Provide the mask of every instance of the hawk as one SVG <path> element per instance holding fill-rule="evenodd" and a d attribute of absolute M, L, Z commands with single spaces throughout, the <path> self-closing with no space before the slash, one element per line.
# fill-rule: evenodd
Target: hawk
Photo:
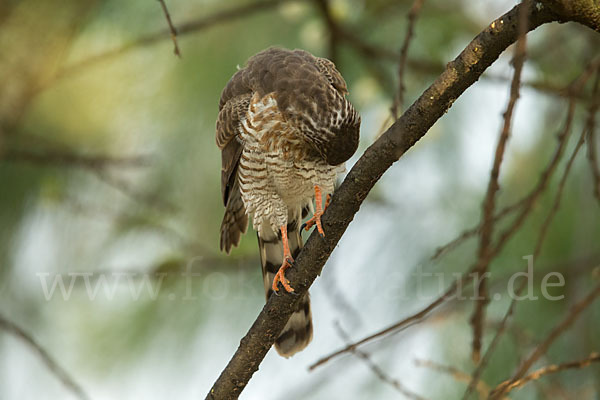
<path fill-rule="evenodd" d="M 300 221 L 312 210 L 314 216 L 303 226 L 307 230 L 316 224 L 319 234 L 324 235 L 320 218 L 324 211 L 322 202 L 325 195 L 327 207 L 337 175 L 345 170 L 345 163 L 358 148 L 360 116 L 346 97 L 348 93 L 345 81 L 332 62 L 324 58 L 316 57 L 305 51 L 270 48 L 250 57 L 246 66 L 235 73 L 222 92 L 216 126 L 216 142 L 222 153 L 222 196 L 225 207 L 220 233 L 220 248 L 228 253 L 239 244 L 241 235 L 247 230 L 249 216 L 253 217 L 253 226 L 257 232 L 266 298 L 279 291 L 279 283 L 287 293 L 294 291 L 284 273 L 292 265 L 302 246 Z M 275 342 L 276 349 L 281 356 L 288 357 L 305 348 L 312 338 L 312 327 L 310 301 L 307 292 Z"/>

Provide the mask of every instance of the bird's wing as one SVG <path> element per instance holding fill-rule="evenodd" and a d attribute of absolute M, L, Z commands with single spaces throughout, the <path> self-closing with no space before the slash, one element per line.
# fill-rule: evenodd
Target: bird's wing
<path fill-rule="evenodd" d="M 230 192 L 234 185 L 235 181 L 235 174 L 242 151 L 242 144 L 238 138 L 241 123 L 248 109 L 250 103 L 251 93 L 238 95 L 228 100 L 221 109 L 218 116 L 216 127 L 216 142 L 222 153 L 221 186 L 224 205 L 227 205 Z"/>

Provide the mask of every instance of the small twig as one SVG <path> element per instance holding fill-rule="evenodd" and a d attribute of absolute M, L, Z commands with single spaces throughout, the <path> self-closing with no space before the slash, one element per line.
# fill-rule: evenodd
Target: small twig
<path fill-rule="evenodd" d="M 506 328 L 507 323 L 509 319 L 513 314 L 517 298 L 525 287 L 526 282 L 528 281 L 524 280 L 515 292 L 515 296 L 512 300 L 508 309 L 500 323 L 497 329 L 494 337 L 480 361 L 477 367 L 473 373 L 466 390 L 462 398 L 463 400 L 467 400 L 472 392 L 479 384 L 481 375 L 486 367 Z"/>
<path fill-rule="evenodd" d="M 571 93 L 563 86 L 555 83 L 542 81 L 522 81 L 521 88 L 526 88 L 531 89 L 541 94 L 551 96 L 558 98 L 567 99 L 575 98 L 576 100 L 584 102 L 584 103 L 589 101 L 589 94 L 581 92 L 575 93 Z M 482 75 L 482 80 L 483 79 L 489 82 L 506 82 L 511 79 L 504 76 L 492 73 Z"/>
<path fill-rule="evenodd" d="M 364 361 L 364 362 L 375 375 L 383 382 L 393 387 L 400 393 L 406 397 L 413 400 L 425 400 L 425 398 L 409 390 L 397 380 L 388 376 L 384 370 L 371 360 L 370 356 L 367 353 L 357 349 L 353 349 L 351 352 Z M 345 342 L 350 343 L 351 341 L 348 335 L 341 326 L 337 320 L 334 325 L 339 335 Z"/>
<path fill-rule="evenodd" d="M 596 144 L 595 135 L 595 130 L 590 130 L 587 137 L 588 157 L 590 163 L 590 167 L 594 181 L 593 183 L 594 187 L 593 189 L 595 198 L 600 202 L 600 168 L 599 166 L 595 148 Z"/>
<path fill-rule="evenodd" d="M 136 224 L 154 229 L 158 233 L 177 242 L 181 250 L 188 255 L 207 254 L 211 256 L 203 256 L 203 260 L 208 257 L 215 260 L 219 258 L 211 247 L 203 245 L 200 241 L 194 240 L 165 223 L 155 218 L 145 216 L 140 216 L 134 213 L 118 211 L 113 207 L 85 202 L 83 202 L 77 198 L 72 196 L 66 195 L 62 200 L 62 205 L 69 210 L 82 216 L 103 220 L 109 218 L 121 221 L 135 221 Z M 170 203 L 163 204 L 159 202 L 158 206 L 173 207 Z M 146 199 L 142 197 L 131 199 L 142 201 Z M 112 186 L 119 191 L 121 188 Z M 106 182 L 109 186 L 113 182 Z M 139 194 L 134 191 L 133 196 Z M 148 198 L 149 202 L 154 198 Z M 126 192 L 122 194 L 129 196 Z"/>
<path fill-rule="evenodd" d="M 501 234 L 496 248 L 492 253 L 497 254 L 499 247 L 507 240 L 511 237 L 522 224 L 540 195 L 544 192 L 558 165 L 563 155 L 570 132 L 574 115 L 576 98 L 580 94 L 592 71 L 600 64 L 600 58 L 589 65 L 580 76 L 567 87 L 564 91 L 570 93 L 568 109 L 565 123 L 562 130 L 558 135 L 559 144 L 551 160 L 545 169 L 540 175 L 540 178 L 537 184 L 528 195 L 517 201 L 505 207 L 493 216 L 493 222 L 495 223 L 500 220 L 516 211 L 521 210 L 520 214 L 506 230 Z M 438 259 L 447 252 L 454 249 L 466 240 L 480 233 L 481 231 L 481 222 L 476 226 L 464 231 L 457 237 L 444 245 L 437 248 L 434 254 L 430 257 L 430 261 L 434 261 Z"/>
<path fill-rule="evenodd" d="M 516 295 L 513 299 L 510 306 L 501 323 L 491 343 L 473 374 L 473 378 L 463 396 L 463 400 L 467 399 L 471 393 L 481 374 L 486 366 L 498 343 L 500 338 L 504 332 L 508 318 L 513 314 L 515 303 L 516 300 L 524 288 L 527 281 L 523 281 L 516 291 Z M 574 112 L 575 102 L 573 98 L 569 105 L 569 109 L 565 126 L 559 137 L 561 140 L 557 151 L 551 165 L 557 164 L 566 142 L 570 128 Z M 533 256 L 534 260 L 538 257 L 544 238 L 544 233 L 547 226 L 545 223 L 540 234 Z M 562 193 L 562 189 L 566 178 L 565 174 L 559 188 L 559 193 Z M 574 157 L 570 158 L 566 172 L 567 174 Z M 574 154 L 575 154 L 581 145 L 578 142 L 578 146 Z M 547 221 L 551 220 L 553 214 L 552 212 Z M 558 200 L 561 195 L 557 195 Z"/>
<path fill-rule="evenodd" d="M 491 244 L 494 227 L 495 196 L 499 188 L 498 180 L 507 142 L 510 135 L 513 114 L 519 94 L 521 75 L 525 59 L 526 46 L 527 18 L 526 8 L 524 6 L 518 15 L 518 38 L 516 43 L 514 59 L 514 75 L 511 84 L 509 101 L 504 116 L 504 123 L 496 149 L 486 195 L 483 204 L 482 223 L 477 264 L 475 271 L 478 277 L 476 306 L 470 321 L 473 329 L 472 352 L 472 359 L 477 362 L 480 358 L 481 344 L 485 315 L 485 309 L 489 301 L 486 273 L 492 258 Z M 524 4 L 529 2 L 525 0 Z"/>
<path fill-rule="evenodd" d="M 174 212 L 178 209 L 173 205 L 161 199 L 156 196 L 140 193 L 135 190 L 125 181 L 111 174 L 109 170 L 124 168 L 138 168 L 150 166 L 152 162 L 152 157 L 148 155 L 138 155 L 126 157 L 118 157 L 102 155 L 87 155 L 79 154 L 66 150 L 36 151 L 14 150 L 10 150 L 0 155 L 0 161 L 20 163 L 27 163 L 39 165 L 49 165 L 57 167 L 72 168 L 80 168 L 90 172 L 97 176 L 100 180 L 122 193 L 133 200 L 143 203 L 155 208 L 170 212 Z"/>
<path fill-rule="evenodd" d="M 110 173 L 103 169 L 94 169 L 92 171 L 98 179 L 107 185 L 116 190 L 133 201 L 143 204 L 155 209 L 170 213 L 175 213 L 179 211 L 179 208 L 167 200 L 162 198 L 154 193 L 145 193 L 135 189 L 127 180 Z"/>
<path fill-rule="evenodd" d="M 490 395 L 490 399 L 496 399 L 505 394 L 510 386 L 522 378 L 526 374 L 529 369 L 541 356 L 545 354 L 550 346 L 554 341 L 558 337 L 571 326 L 579 316 L 600 294 L 600 285 L 597 285 L 584 299 L 574 305 L 569 311 L 565 319 L 553 329 L 543 342 L 535 348 L 531 355 L 524 361 L 515 373 L 512 378 L 502 383 L 495 388 Z"/>
<path fill-rule="evenodd" d="M 258 12 L 273 8 L 283 3 L 291 1 L 292 0 L 265 0 L 233 7 L 229 9 L 216 12 L 208 16 L 185 23 L 179 24 L 178 33 L 179 36 L 204 30 L 222 23 L 232 21 L 239 18 L 244 18 Z M 141 37 L 136 40 L 121 47 L 101 53 L 68 66 L 64 67 L 53 79 L 57 80 L 81 71 L 90 66 L 100 62 L 115 58 L 140 47 L 152 45 L 165 39 L 166 34 L 172 34 L 169 30 L 160 30 Z M 49 86 L 50 82 L 44 86 Z"/>
<path fill-rule="evenodd" d="M 558 135 L 559 145 L 551 161 L 546 168 L 541 174 L 537 185 L 529 194 L 520 200 L 504 208 L 499 212 L 494 215 L 494 223 L 518 210 L 523 207 L 519 215 L 507 230 L 503 232 L 494 252 L 495 255 L 503 243 L 514 234 L 524 221 L 535 202 L 545 190 L 558 164 L 562 157 L 572 122 L 574 112 L 575 100 L 580 99 L 585 84 L 596 69 L 600 68 L 600 57 L 597 58 L 590 62 L 582 74 L 565 88 L 561 88 L 560 91 L 564 97 L 570 99 L 565 126 L 562 132 Z M 466 240 L 480 233 L 481 231 L 481 222 L 476 226 L 466 230 L 459 236 L 444 245 L 437 248 L 435 253 L 430 257 L 430 261 L 434 261 L 438 259 L 447 252 L 454 249 Z"/>
<path fill-rule="evenodd" d="M 600 204 L 600 167 L 598 163 L 598 157 L 596 151 L 595 131 L 596 125 L 595 116 L 599 106 L 600 106 L 600 99 L 598 95 L 599 91 L 600 71 L 600 67 L 598 67 L 592 93 L 592 102 L 589 107 L 588 113 L 588 117 L 586 122 L 588 158 L 593 178 L 594 194 Z"/>
<path fill-rule="evenodd" d="M 323 365 L 335 358 L 374 340 L 390 334 L 398 333 L 424 320 L 436 309 L 441 305 L 453 299 L 462 295 L 463 291 L 469 287 L 473 282 L 473 275 L 474 267 L 471 267 L 453 282 L 444 293 L 419 311 L 391 325 L 364 338 L 348 345 L 341 349 L 327 355 L 321 358 L 309 366 L 309 370 L 312 370 Z M 590 257 L 589 262 L 586 258 L 586 267 L 590 268 L 597 265 L 597 257 Z M 559 270 L 559 266 L 553 266 L 550 268 L 543 268 L 543 270 Z M 512 273 L 501 280 L 503 282 L 513 275 Z M 573 268 L 564 268 L 569 271 Z M 580 264 L 581 260 L 576 263 Z"/>
<path fill-rule="evenodd" d="M 329 32 L 328 39 L 328 58 L 337 65 L 339 58 L 339 30 L 332 14 L 327 0 L 315 0 L 318 7 L 322 15 Z"/>
<path fill-rule="evenodd" d="M 443 255 L 457 247 L 466 240 L 481 233 L 481 221 L 478 225 L 464 231 L 458 236 L 447 243 L 437 248 L 434 254 L 430 257 L 429 261 L 434 261 L 438 259 Z M 522 207 L 531 195 L 531 192 L 528 196 L 510 205 L 505 207 L 493 216 L 493 222 L 495 223 L 510 215 Z"/>
<path fill-rule="evenodd" d="M 517 232 L 529 215 L 532 208 L 538 198 L 545 190 L 559 162 L 562 158 L 570 132 L 575 108 L 575 97 L 571 96 L 566 120 L 564 128 L 558 137 L 559 141 L 559 145 L 551 161 L 546 170 L 542 172 L 540 179 L 536 188 L 528 197 L 524 199 L 524 203 L 520 213 L 506 229 L 500 233 L 495 247 L 492 252 L 493 257 L 499 253 L 508 240 Z M 567 87 L 566 92 L 574 94 L 581 93 L 584 87 L 597 65 L 600 65 L 600 58 L 589 64 L 580 76 Z M 535 254 L 539 253 L 539 249 L 536 249 Z"/>
<path fill-rule="evenodd" d="M 9 150 L 0 155 L 0 161 L 19 162 L 23 162 L 35 164 L 49 165 L 90 169 L 137 167 L 145 167 L 151 165 L 151 156 L 147 155 L 137 155 L 125 157 L 118 157 L 102 155 L 86 155 L 65 151 L 50 151 L 38 152 L 22 150 Z"/>
<path fill-rule="evenodd" d="M 566 165 L 557 190 L 552 208 L 541 226 L 535 249 L 535 254 L 539 254 L 545 238 L 548 229 L 553 219 L 559 208 L 566 181 L 573 163 L 578 153 L 585 141 L 585 129 L 584 129 Z"/>
<path fill-rule="evenodd" d="M 178 56 L 180 59 L 182 56 L 178 45 L 177 38 L 177 31 L 172 22 L 171 17 L 164 0 L 158 0 L 161 5 L 162 9 L 167 20 L 171 36 L 171 40 L 173 41 L 174 47 L 174 54 Z"/>
<path fill-rule="evenodd" d="M 560 372 L 569 369 L 581 369 L 589 366 L 594 362 L 600 362 L 600 353 L 592 352 L 589 356 L 581 360 L 568 362 L 546 366 L 541 368 L 522 378 L 515 381 L 506 381 L 500 384 L 500 386 L 505 385 L 505 394 L 516 388 L 524 385 L 531 381 L 537 380 L 543 376 Z"/>
<path fill-rule="evenodd" d="M 353 327 L 358 327 L 363 326 L 363 321 L 359 312 L 351 303 L 346 296 L 348 294 L 346 290 L 338 286 L 338 281 L 335 269 L 333 272 L 322 277 L 322 284 L 326 295 L 332 304 L 337 310 L 340 315 L 344 315 L 345 319 L 350 322 Z M 331 265 L 332 269 L 335 268 L 335 265 Z"/>
<path fill-rule="evenodd" d="M 405 92 L 404 79 L 405 70 L 407 59 L 409 46 L 414 34 L 414 27 L 420 11 L 425 0 L 415 0 L 410 10 L 407 15 L 407 19 L 408 23 L 404 40 L 400 52 L 398 67 L 398 89 L 391 110 L 394 120 L 398 118 L 400 113 L 404 107 L 404 90 Z"/>
<path fill-rule="evenodd" d="M 419 367 L 426 367 L 438 372 L 450 375 L 457 381 L 462 382 L 472 382 L 472 376 L 462 371 L 455 367 L 441 364 L 429 360 L 425 360 L 415 359 L 415 365 Z M 484 382 L 480 380 L 477 382 L 476 387 L 480 398 L 484 398 L 487 397 L 490 391 L 490 387 Z"/>
<path fill-rule="evenodd" d="M 356 342 L 349 344 L 343 348 L 323 357 L 308 367 L 310 371 L 347 352 L 351 352 L 363 344 L 391 333 L 397 333 L 421 321 L 431 312 L 439 306 L 455 296 L 455 291 L 464 289 L 472 282 L 468 278 L 468 274 L 464 274 L 452 283 L 444 293 L 420 311 L 386 328 L 364 338 Z"/>
<path fill-rule="evenodd" d="M 463 396 L 463 400 L 468 399 L 490 359 L 499 341 L 505 330 L 507 321 L 513 315 L 516 300 L 524 289 L 527 282 L 525 279 L 515 292 L 515 296 L 512 301 L 496 332 L 494 337 L 474 372 L 473 377 Z M 560 159 L 568 137 L 574 113 L 575 105 L 575 100 L 571 99 L 564 128 L 559 136 L 559 146 L 550 165 L 542 175 L 540 182 L 546 181 Z M 537 259 L 539 254 L 544 237 L 541 233 L 538 239 L 538 244 L 533 255 L 533 259 Z M 541 193 L 535 190 L 532 194 Z"/>
<path fill-rule="evenodd" d="M 5 331 L 19 338 L 33 349 L 51 373 L 57 377 L 67 389 L 73 393 L 78 399 L 87 400 L 90 398 L 85 392 L 80 385 L 75 382 L 65 369 L 58 365 L 58 364 L 49 354 L 44 348 L 40 346 L 34 338 L 24 330 L 11 321 L 0 315 L 0 329 Z"/>

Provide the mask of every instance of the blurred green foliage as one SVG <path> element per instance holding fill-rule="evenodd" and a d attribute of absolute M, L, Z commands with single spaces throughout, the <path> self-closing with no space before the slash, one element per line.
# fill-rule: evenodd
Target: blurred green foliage
<path fill-rule="evenodd" d="M 218 252 L 218 235 L 222 214 L 219 153 L 214 143 L 214 128 L 221 89 L 248 57 L 269 46 L 299 47 L 325 57 L 329 48 L 327 25 L 314 1 L 290 1 L 178 36 L 183 58 L 176 59 L 159 2 L 136 1 L 25 1 L 3 1 L 0 13 L 0 312 L 29 329 L 73 372 L 82 375 L 94 399 L 126 380 L 136 381 L 135 370 L 150 362 L 148 353 L 170 362 L 167 367 L 189 384 L 201 375 L 201 394 L 218 373 L 264 302 L 254 234 L 250 231 L 229 257 Z M 433 273 L 463 271 L 473 262 L 477 244 L 473 238 L 435 263 L 427 260 L 437 246 L 478 222 L 491 159 L 486 159 L 484 172 L 474 173 L 474 154 L 492 154 L 508 92 L 509 61 L 506 56 L 475 86 L 489 89 L 476 95 L 471 88 L 418 145 L 384 176 L 361 211 L 381 224 L 370 228 L 370 219 L 357 218 L 347 236 L 372 228 L 369 241 L 347 250 L 356 251 L 355 267 L 325 268 L 329 284 L 362 267 L 377 282 L 390 273 L 406 300 L 388 301 L 377 296 L 378 286 L 357 279 L 340 291 L 369 323 L 351 334 L 357 338 L 404 316 L 419 304 L 413 275 L 415 264 Z M 481 378 L 492 386 L 509 377 L 519 362 L 597 282 L 600 257 L 600 199 L 594 199 L 585 145 L 574 164 L 557 214 L 535 268 L 537 284 L 546 272 L 559 271 L 566 276 L 566 286 L 552 293 L 565 295 L 565 300 L 520 302 L 510 327 Z M 530 35 L 523 97 L 531 100 L 528 107 L 518 105 L 518 121 L 512 137 L 527 137 L 529 145 L 511 145 L 501 176 L 500 207 L 520 199 L 534 186 L 556 147 L 555 138 L 564 121 L 567 101 L 559 91 L 579 75 L 600 47 L 598 34 L 575 24 L 552 24 Z M 491 2 L 494 12 L 464 0 L 438 1 L 427 1 L 418 19 L 408 58 L 414 62 L 405 75 L 405 105 L 410 104 L 472 37 L 513 3 L 502 1 Z M 397 64 L 394 59 L 366 57 L 353 42 L 340 41 L 336 62 L 347 81 L 351 99 L 363 113 L 361 152 L 381 133 L 397 88 Z M 366 43 L 392 51 L 399 51 L 412 1 L 331 0 L 329 4 L 334 20 Z M 552 206 L 560 178 L 583 127 L 592 89 L 588 84 L 579 103 L 568 147 L 547 189 L 520 230 L 492 264 L 493 289 L 503 293 L 507 277 L 526 266 L 521 257 L 532 253 L 543 222 Z M 443 326 L 444 333 L 431 335 L 429 357 L 469 372 L 474 366 L 469 358 L 471 334 L 468 322 L 473 303 L 464 302 L 448 308 L 448 317 L 423 324 L 422 331 Z M 579 359 L 600 348 L 600 307 L 596 303 L 554 345 L 539 365 Z M 549 392 L 563 391 L 575 398 L 591 399 L 600 387 L 598 365 L 585 370 L 557 375 L 514 393 L 514 398 L 547 398 Z M 83 276 L 78 276 L 68 302 L 57 295 L 47 302 L 40 288 L 41 274 L 64 277 L 67 287 L 72 273 L 92 273 L 91 286 L 103 272 L 110 283 L 123 270 L 134 278 L 119 282 L 114 300 L 89 301 Z M 176 27 L 251 1 L 167 2 Z M 415 391 L 434 398 L 460 397 L 465 383 L 426 369 L 416 370 L 426 378 L 407 383 Z M 359 379 L 345 389 L 359 397 L 388 398 L 394 393 L 363 367 Z M 488 345 L 509 303 L 505 301 L 490 304 L 484 344 Z M 308 398 L 337 394 L 336 384 L 317 373 L 304 378 L 315 385 Z M 131 284 L 160 287 L 157 298 L 145 292 L 133 301 L 127 294 Z M 121 165 L 108 158 L 130 158 L 149 155 L 149 165 Z M 55 156 L 63 153 L 106 160 L 94 166 Z M 397 355 L 392 351 L 379 357 L 392 375 L 397 368 Z M 150 34 L 165 31 L 164 39 L 127 46 Z M 476 104 L 486 100 L 497 106 L 474 116 Z M 316 295 L 315 314 L 328 305 L 327 294 Z M 11 362 L 10 345 L 0 341 L 0 356 Z M 166 370 L 144 370 L 151 381 Z M 330 346 L 342 343 L 328 327 Z M 402 336 L 380 346 L 392 348 L 402 342 Z M 329 320 L 351 320 L 340 310 Z M 433 277 L 424 287 L 434 292 L 438 283 Z M 288 377 L 300 367 L 287 364 Z M 474 123 L 475 119 L 488 122 L 484 129 Z M 7 386 L 0 398 L 16 391 Z M 123 48 L 120 52 L 104 57 L 97 56 Z M 105 379 L 115 383 L 101 390 Z M 199 275 L 187 280 L 186 270 Z M 197 299 L 186 301 L 192 290 Z M 531 83 L 546 89 L 533 91 Z M 369 306 L 379 311 L 370 317 Z M 211 359 L 197 359 L 200 352 Z"/>

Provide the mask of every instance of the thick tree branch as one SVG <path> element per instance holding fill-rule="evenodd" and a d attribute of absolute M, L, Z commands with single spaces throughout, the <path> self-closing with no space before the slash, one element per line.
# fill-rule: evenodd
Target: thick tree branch
<path fill-rule="evenodd" d="M 557 17 L 558 21 L 562 23 L 564 22 L 575 21 L 587 26 L 600 33 L 600 8 L 597 0 L 542 0 L 540 3 L 549 8 Z"/>
<path fill-rule="evenodd" d="M 290 272 L 289 277 L 297 294 L 271 297 L 246 335 L 241 341 L 240 346 L 207 395 L 207 399 L 221 399 L 238 397 L 268 351 L 295 308 L 296 304 L 322 270 L 323 266 L 371 189 L 387 169 L 420 139 L 466 89 L 473 84 L 507 47 L 516 41 L 518 34 L 517 20 L 519 10 L 525 6 L 519 5 L 495 21 L 478 35 L 455 60 L 449 63 L 443 73 L 373 145 L 368 148 L 352 169 L 336 193 L 323 219 L 323 225 L 326 233 L 325 238 L 312 234 L 296 261 L 297 268 Z M 528 31 L 558 19 L 547 7 L 527 7 Z"/>

